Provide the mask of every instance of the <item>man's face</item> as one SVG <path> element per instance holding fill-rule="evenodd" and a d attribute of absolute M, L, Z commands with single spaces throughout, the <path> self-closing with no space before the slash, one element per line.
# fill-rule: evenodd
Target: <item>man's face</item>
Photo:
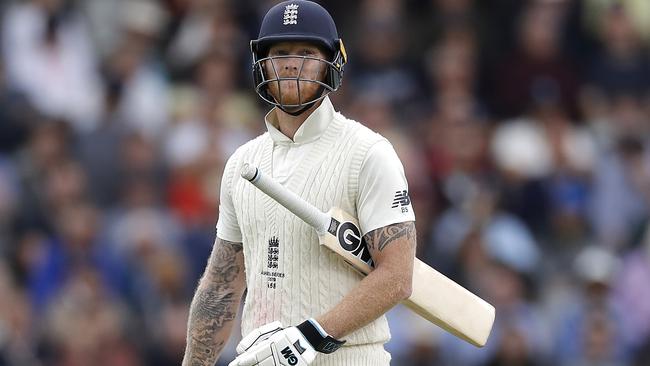
<path fill-rule="evenodd" d="M 268 56 L 273 58 L 265 61 L 263 66 L 268 80 L 275 80 L 285 78 L 291 78 L 292 80 L 271 81 L 268 85 L 269 91 L 276 101 L 285 105 L 296 105 L 310 101 L 318 97 L 320 87 L 318 83 L 305 80 L 323 81 L 326 74 L 327 64 L 316 59 L 328 60 L 325 52 L 318 47 L 308 42 L 282 42 L 271 46 Z M 298 77 L 302 81 L 297 81 Z"/>

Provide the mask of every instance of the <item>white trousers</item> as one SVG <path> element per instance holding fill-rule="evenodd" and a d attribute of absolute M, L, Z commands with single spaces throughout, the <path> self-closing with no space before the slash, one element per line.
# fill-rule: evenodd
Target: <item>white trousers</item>
<path fill-rule="evenodd" d="M 363 344 L 365 345 L 344 346 L 332 354 L 326 354 L 318 353 L 314 363 L 311 365 L 318 366 L 390 366 L 391 355 L 385 350 L 381 344 Z"/>

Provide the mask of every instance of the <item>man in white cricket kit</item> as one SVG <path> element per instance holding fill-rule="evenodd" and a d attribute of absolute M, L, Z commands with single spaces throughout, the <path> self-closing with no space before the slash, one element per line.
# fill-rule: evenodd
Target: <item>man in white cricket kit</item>
<path fill-rule="evenodd" d="M 263 20 L 258 39 L 251 42 L 253 57 L 253 72 L 257 93 L 274 107 L 265 117 L 267 132 L 242 146 L 228 159 L 222 181 L 217 236 L 212 253 L 191 304 L 184 365 L 214 365 L 229 336 L 243 293 L 247 288 L 242 317 L 243 340 L 237 348 L 239 355 L 230 365 L 389 365 L 390 356 L 382 346 L 391 338 L 384 313 L 410 296 L 416 243 L 414 217 L 403 167 L 391 144 L 380 135 L 336 112 L 327 95 L 340 86 L 347 55 L 330 14 L 320 6 L 308 0 L 285 1 L 270 9 Z M 359 274 L 338 255 L 320 245 L 315 230 L 239 176 L 245 162 L 257 166 L 262 172 L 323 211 L 338 207 L 358 218 L 363 236 L 376 268 L 366 277 Z"/>

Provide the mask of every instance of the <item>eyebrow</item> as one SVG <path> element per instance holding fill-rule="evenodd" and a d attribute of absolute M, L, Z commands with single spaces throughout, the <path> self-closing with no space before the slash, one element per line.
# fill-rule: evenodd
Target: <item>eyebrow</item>
<path fill-rule="evenodd" d="M 275 49 L 273 48 L 282 49 L 292 48 L 301 49 L 307 49 L 305 48 L 311 49 L 320 50 L 320 46 L 319 48 L 318 45 L 316 45 L 309 43 L 303 43 L 297 44 L 288 43 L 284 44 L 276 44 L 271 46 L 270 49 Z"/>

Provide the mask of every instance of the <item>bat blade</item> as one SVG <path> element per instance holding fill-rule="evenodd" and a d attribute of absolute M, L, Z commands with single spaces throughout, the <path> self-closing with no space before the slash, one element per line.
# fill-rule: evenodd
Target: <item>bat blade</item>
<path fill-rule="evenodd" d="M 413 283 L 411 296 L 403 302 L 411 310 L 433 323 L 460 338 L 478 347 L 482 347 L 487 343 L 495 318 L 495 309 L 492 305 L 416 258 L 414 264 Z"/>
<path fill-rule="evenodd" d="M 462 339 L 478 347 L 484 346 L 491 331 L 495 316 L 494 307 L 447 277 L 416 258 L 414 265 L 412 295 L 403 302 L 407 307 L 424 318 Z M 355 218 L 339 208 L 333 208 L 326 214 L 270 178 L 265 176 L 255 167 L 245 164 L 241 172 L 242 177 L 248 180 L 254 185 L 311 226 L 317 231 L 320 243 L 338 254 L 354 268 L 363 274 L 369 274 L 373 268 L 372 258 L 362 238 L 358 222 Z"/>
<path fill-rule="evenodd" d="M 495 310 L 493 306 L 415 257 L 411 297 L 402 303 L 419 315 L 458 337 L 476 346 L 480 347 L 485 346 L 495 318 Z M 328 213 L 337 225 L 331 225 L 328 235 L 319 236 L 321 244 L 332 250 L 341 256 L 351 265 L 360 272 L 367 275 L 373 268 L 371 256 L 361 236 L 357 220 L 339 208 L 332 208 Z"/>

